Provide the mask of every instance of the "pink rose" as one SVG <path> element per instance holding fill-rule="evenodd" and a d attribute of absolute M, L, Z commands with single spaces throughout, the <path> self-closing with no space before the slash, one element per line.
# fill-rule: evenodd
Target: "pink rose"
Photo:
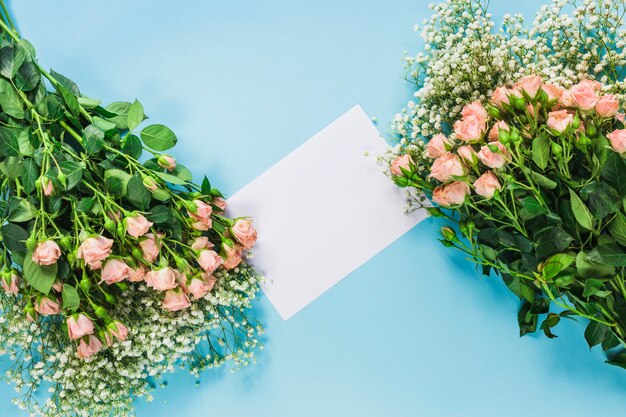
<path fill-rule="evenodd" d="M 486 110 L 479 100 L 466 105 L 463 109 L 461 113 L 463 118 L 474 117 L 479 119 L 484 120 L 488 119 L 488 114 Z"/>
<path fill-rule="evenodd" d="M 569 95 L 565 93 L 564 94 L 561 99 L 569 104 L 569 107 L 576 107 L 584 111 L 593 109 L 598 101 L 597 93 L 593 83 L 584 81 L 572 87 L 569 91 Z"/>
<path fill-rule="evenodd" d="M 448 152 L 436 159 L 433 163 L 429 177 L 434 178 L 442 182 L 446 182 L 455 177 L 466 175 L 466 169 L 457 155 Z"/>
<path fill-rule="evenodd" d="M 626 114 L 620 113 L 619 113 L 615 116 L 616 118 L 616 119 L 623 123 L 626 119 Z"/>
<path fill-rule="evenodd" d="M 544 92 L 546 92 L 549 101 L 556 100 L 560 99 L 564 92 L 565 91 L 561 88 L 555 85 L 546 83 L 542 85 L 542 88 Z"/>
<path fill-rule="evenodd" d="M 597 92 L 600 92 L 602 88 L 602 84 L 599 82 L 595 80 L 583 80 L 577 85 L 592 89 Z"/>
<path fill-rule="evenodd" d="M 60 293 L 62 292 L 63 288 L 63 282 L 60 280 L 56 280 L 53 284 L 52 289 L 57 292 Z"/>
<path fill-rule="evenodd" d="M 148 176 L 144 176 L 142 181 L 145 188 L 151 191 L 158 189 L 158 185 L 156 181 L 153 177 Z"/>
<path fill-rule="evenodd" d="M 93 334 L 94 330 L 93 321 L 83 314 L 81 313 L 76 316 L 70 316 L 67 320 L 68 333 L 71 340 L 75 340 L 87 335 Z"/>
<path fill-rule="evenodd" d="M 208 273 L 213 273 L 224 261 L 215 251 L 211 250 L 207 250 L 205 249 L 200 252 L 197 259 L 199 265 Z"/>
<path fill-rule="evenodd" d="M 396 176 L 405 176 L 401 169 L 405 170 L 410 171 L 410 164 L 413 164 L 412 158 L 407 154 L 396 157 L 391 164 L 391 173 Z"/>
<path fill-rule="evenodd" d="M 212 226 L 212 218 L 211 220 L 212 209 L 211 205 L 207 204 L 200 200 L 192 200 L 196 207 L 195 212 L 188 211 L 188 215 L 193 219 L 196 220 L 191 226 L 197 230 L 204 231 L 209 230 Z"/>
<path fill-rule="evenodd" d="M 135 214 L 137 215 L 126 217 L 125 222 L 126 229 L 128 234 L 136 238 L 142 236 L 148 232 L 153 224 L 154 223 L 149 221 L 141 214 Z"/>
<path fill-rule="evenodd" d="M 427 148 L 427 153 L 428 157 L 435 159 L 441 156 L 446 153 L 448 149 L 451 145 L 449 141 L 444 134 L 437 134 L 428 141 Z"/>
<path fill-rule="evenodd" d="M 146 269 L 142 266 L 140 266 L 136 268 L 129 268 L 129 276 L 128 280 L 131 282 L 139 282 L 144 281 L 147 272 Z"/>
<path fill-rule="evenodd" d="M 504 130 L 505 131 L 509 131 L 510 129 L 508 125 L 505 121 L 499 121 L 498 123 L 494 124 L 494 125 L 491 130 L 488 137 L 490 142 L 494 142 L 499 140 L 499 135 L 500 129 Z"/>
<path fill-rule="evenodd" d="M 487 198 L 492 198 L 496 190 L 501 190 L 501 186 L 497 178 L 492 171 L 487 171 L 478 178 L 473 184 L 477 195 Z"/>
<path fill-rule="evenodd" d="M 195 239 L 191 246 L 191 249 L 196 250 L 209 249 L 213 247 L 214 246 L 210 241 L 209 243 L 208 237 L 204 236 L 202 236 Z"/>
<path fill-rule="evenodd" d="M 164 291 L 172 289 L 177 286 L 177 276 L 178 272 L 169 267 L 168 267 L 157 270 L 154 270 L 147 273 L 145 279 L 147 285 L 155 290 L 160 291 Z"/>
<path fill-rule="evenodd" d="M 187 308 L 191 305 L 189 299 L 186 294 L 180 291 L 174 290 L 170 290 L 166 292 L 164 300 L 162 304 L 162 308 L 169 311 L 173 312 L 181 310 Z"/>
<path fill-rule="evenodd" d="M 227 205 L 227 201 L 224 199 L 220 197 L 215 197 L 212 202 L 220 211 L 224 211 L 225 210 Z"/>
<path fill-rule="evenodd" d="M 495 89 L 492 95 L 491 101 L 495 106 L 502 107 L 504 104 L 509 105 L 510 101 L 509 97 L 511 94 L 510 90 L 506 86 L 502 86 Z"/>
<path fill-rule="evenodd" d="M 61 251 L 57 243 L 51 240 L 47 240 L 38 244 L 35 249 L 32 255 L 32 261 L 40 265 L 51 265 L 56 263 L 58 259 L 61 255 Z"/>
<path fill-rule="evenodd" d="M 252 225 L 253 220 L 249 219 L 237 219 L 231 229 L 231 232 L 235 238 L 241 245 L 245 249 L 249 249 L 253 247 L 257 239 L 257 232 Z"/>
<path fill-rule="evenodd" d="M 619 108 L 619 101 L 615 95 L 604 95 L 606 96 L 601 96 L 596 104 L 595 109 L 598 115 L 605 118 L 617 116 Z"/>
<path fill-rule="evenodd" d="M 523 91 L 533 100 L 537 95 L 542 86 L 543 82 L 542 77 L 534 75 L 531 75 L 521 78 L 515 86 L 518 90 Z"/>
<path fill-rule="evenodd" d="M 506 164 L 510 158 L 510 153 L 502 143 L 498 142 L 492 142 L 488 145 L 484 145 L 478 153 L 478 156 L 482 163 L 490 168 L 500 168 Z M 498 150 L 495 152 L 490 149 L 490 146 L 497 146 Z"/>
<path fill-rule="evenodd" d="M 85 338 L 82 338 L 77 349 L 77 353 L 78 357 L 82 359 L 90 357 L 98 353 L 103 347 L 102 342 L 98 338 L 93 335 L 89 335 L 87 338 L 87 342 L 85 342 Z"/>
<path fill-rule="evenodd" d="M 4 290 L 8 294 L 15 295 L 19 293 L 19 287 L 21 280 L 19 276 L 12 272 L 8 276 L 0 279 L 0 284 Z"/>
<path fill-rule="evenodd" d="M 212 289 L 212 285 L 198 278 L 194 277 L 191 281 L 188 286 L 188 291 L 193 295 L 195 299 L 203 298 Z"/>
<path fill-rule="evenodd" d="M 80 246 L 77 253 L 77 257 L 80 259 L 84 259 L 85 263 L 89 266 L 91 270 L 96 270 L 101 268 L 101 262 L 111 254 L 111 249 L 114 242 L 112 239 L 109 239 L 102 236 L 97 236 L 85 240 Z"/>
<path fill-rule="evenodd" d="M 622 154 L 626 152 L 626 130 L 622 129 L 623 130 L 616 130 L 606 135 L 609 140 L 610 140 L 612 148 L 618 153 Z"/>
<path fill-rule="evenodd" d="M 469 166 L 473 166 L 478 162 L 478 158 L 477 154 L 471 145 L 465 145 L 457 148 L 457 153 L 463 162 Z"/>
<path fill-rule="evenodd" d="M 54 187 L 52 181 L 46 177 L 42 177 L 43 193 L 46 196 L 51 196 L 54 190 Z"/>
<path fill-rule="evenodd" d="M 141 250 L 142 250 L 145 261 L 149 263 L 153 263 L 158 257 L 161 245 L 160 242 L 157 242 L 157 239 L 154 234 L 148 233 L 139 243 Z"/>
<path fill-rule="evenodd" d="M 225 268 L 230 270 L 235 268 L 241 263 L 242 259 L 242 249 L 236 246 L 231 246 L 227 244 L 223 244 L 223 249 L 226 255 L 226 259 L 224 260 L 223 265 Z"/>
<path fill-rule="evenodd" d="M 466 198 L 471 192 L 468 184 L 461 181 L 456 181 L 447 185 L 443 185 L 435 188 L 433 192 L 433 201 L 442 206 L 447 207 L 464 203 Z"/>
<path fill-rule="evenodd" d="M 49 315 L 53 315 L 60 314 L 61 310 L 60 306 L 57 301 L 51 299 L 45 296 L 35 305 L 35 309 L 39 314 L 48 316 Z"/>
<path fill-rule="evenodd" d="M 547 126 L 555 131 L 559 133 L 563 133 L 573 124 L 574 116 L 566 110 L 560 110 L 558 111 L 553 111 L 548 114 Z"/>
<path fill-rule="evenodd" d="M 464 141 L 476 141 L 481 140 L 487 128 L 485 119 L 482 119 L 475 116 L 469 116 L 462 119 L 454 123 L 454 130 L 458 138 Z"/>
<path fill-rule="evenodd" d="M 157 161 L 159 166 L 164 169 L 171 171 L 175 169 L 176 167 L 176 159 L 168 155 L 161 155 L 158 159 Z"/>
<path fill-rule="evenodd" d="M 109 332 L 116 338 L 121 341 L 123 341 L 127 339 L 129 331 L 127 327 L 122 323 L 118 321 L 113 321 L 108 327 Z"/>
<path fill-rule="evenodd" d="M 37 318 L 38 317 L 36 312 L 32 308 L 25 311 L 25 317 L 27 321 L 31 323 L 35 321 Z"/>
<path fill-rule="evenodd" d="M 104 265 L 101 275 L 101 279 L 100 283 L 104 282 L 110 285 L 122 281 L 130 276 L 130 268 L 124 261 L 117 259 L 109 259 Z"/>

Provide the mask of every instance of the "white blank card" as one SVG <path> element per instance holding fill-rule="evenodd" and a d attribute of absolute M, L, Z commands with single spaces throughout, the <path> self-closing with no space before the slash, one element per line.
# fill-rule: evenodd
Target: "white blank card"
<path fill-rule="evenodd" d="M 251 262 L 267 280 L 262 289 L 283 319 L 287 320 L 417 224 L 427 215 L 422 209 L 408 216 L 403 214 L 405 196 L 382 172 L 382 167 L 376 162 L 376 156 L 383 155 L 388 146 L 363 109 L 358 104 L 250 183 L 229 199 L 229 214 L 235 216 L 251 216 L 258 231 L 258 239 Z"/>

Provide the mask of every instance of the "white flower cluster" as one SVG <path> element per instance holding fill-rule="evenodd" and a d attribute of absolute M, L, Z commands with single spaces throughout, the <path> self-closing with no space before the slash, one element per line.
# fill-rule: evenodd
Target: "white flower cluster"
<path fill-rule="evenodd" d="M 625 32 L 622 27 L 626 6 L 625 1 L 605 0 L 555 0 L 548 6 L 542 6 L 531 28 L 527 28 L 521 15 L 506 15 L 498 28 L 487 10 L 488 0 L 448 0 L 439 4 L 431 5 L 434 15 L 423 23 L 422 37 L 425 42 L 425 52 L 404 58 L 406 78 L 417 86 L 414 98 L 393 120 L 392 127 L 399 139 L 398 145 L 390 151 L 389 158 L 409 152 L 420 170 L 426 162 L 424 155 L 425 140 L 439 132 L 450 133 L 452 124 L 466 104 L 477 100 L 484 101 L 497 86 L 508 85 L 525 75 L 534 74 L 543 76 L 545 80 L 566 88 L 583 79 L 593 77 L 610 86 L 611 92 L 621 95 L 626 91 L 623 69 L 626 65 Z"/>
<path fill-rule="evenodd" d="M 8 354 L 14 364 L 5 377 L 15 384 L 15 389 L 22 396 L 13 400 L 20 408 L 29 410 L 32 416 L 54 417 L 61 416 L 101 417 L 134 415 L 132 402 L 136 397 L 144 397 L 151 401 L 156 380 L 179 367 L 189 369 L 198 379 L 202 370 L 219 366 L 230 360 L 237 367 L 255 361 L 254 351 L 263 347 L 258 338 L 264 329 L 255 321 L 250 321 L 246 316 L 246 312 L 256 295 L 261 278 L 249 267 L 241 266 L 231 271 L 222 270 L 215 273 L 218 281 L 213 291 L 184 310 L 172 313 L 160 308 L 161 300 L 142 283 L 121 297 L 115 313 L 128 324 L 130 332 L 127 340 L 115 343 L 110 349 L 87 359 L 78 359 L 74 345 L 60 327 L 65 327 L 65 322 L 53 315 L 30 324 L 25 318 L 21 298 L 0 295 L 0 335 L 0 354 Z M 34 392 L 43 387 L 48 387 L 49 397 L 44 403 L 34 402 Z"/>

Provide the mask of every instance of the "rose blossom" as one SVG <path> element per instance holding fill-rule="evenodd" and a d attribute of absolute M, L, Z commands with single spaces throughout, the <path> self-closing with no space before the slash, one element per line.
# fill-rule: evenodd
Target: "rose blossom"
<path fill-rule="evenodd" d="M 486 120 L 488 118 L 488 114 L 486 110 L 480 101 L 475 101 L 469 104 L 468 104 L 463 108 L 461 113 L 463 118 L 473 117 L 472 116 L 482 120 Z"/>
<path fill-rule="evenodd" d="M 77 353 L 78 357 L 82 359 L 87 358 L 96 354 L 101 350 L 103 346 L 101 341 L 96 337 L 90 334 L 87 338 L 88 342 L 85 342 L 85 338 L 82 338 L 77 349 Z"/>
<path fill-rule="evenodd" d="M 148 232 L 144 237 L 139 243 L 141 250 L 142 250 L 145 261 L 149 263 L 153 263 L 157 258 L 159 254 L 160 248 L 160 243 L 157 242 L 157 239 L 154 234 Z"/>
<path fill-rule="evenodd" d="M 188 215 L 193 219 L 197 221 L 192 224 L 192 227 L 197 230 L 204 231 L 209 230 L 212 226 L 212 218 L 211 220 L 212 209 L 211 205 L 207 204 L 200 200 L 197 199 L 192 201 L 196 207 L 195 212 L 188 211 Z"/>
<path fill-rule="evenodd" d="M 475 165 L 478 161 L 477 154 L 471 145 L 465 145 L 457 148 L 457 153 L 463 162 L 468 165 L 471 166 Z"/>
<path fill-rule="evenodd" d="M 481 119 L 475 116 L 469 116 L 455 122 L 454 125 L 454 130 L 457 136 L 460 139 L 464 141 L 471 141 L 480 140 L 483 136 L 486 130 L 486 123 L 485 119 Z"/>
<path fill-rule="evenodd" d="M 127 339 L 129 331 L 126 325 L 118 321 L 113 321 L 109 326 L 109 332 L 120 341 L 123 341 Z"/>
<path fill-rule="evenodd" d="M 19 291 L 19 287 L 21 280 L 19 276 L 12 272 L 7 278 L 0 278 L 0 284 L 4 290 L 7 294 L 16 295 Z"/>
<path fill-rule="evenodd" d="M 531 99 L 536 97 L 538 93 L 542 86 L 543 82 L 542 77 L 534 75 L 526 76 L 519 80 L 515 87 L 519 90 L 524 91 Z"/>
<path fill-rule="evenodd" d="M 49 298 L 44 296 L 35 306 L 35 310 L 42 315 L 53 315 L 60 314 L 61 310 L 60 306 L 57 301 L 55 301 Z"/>
<path fill-rule="evenodd" d="M 542 87 L 543 91 L 547 94 L 548 98 L 549 101 L 556 100 L 560 99 L 564 92 L 564 89 L 552 84 L 547 84 L 547 83 L 542 85 Z"/>
<path fill-rule="evenodd" d="M 438 204 L 445 207 L 462 204 L 470 193 L 470 188 L 467 183 L 460 181 L 456 181 L 447 185 L 443 185 L 435 188 L 433 192 L 433 201 Z"/>
<path fill-rule="evenodd" d="M 393 162 L 392 160 L 391 167 L 391 174 L 398 176 L 404 176 L 402 169 L 410 171 L 410 166 L 413 162 L 411 157 L 407 154 L 396 157 Z"/>
<path fill-rule="evenodd" d="M 462 176 L 466 174 L 466 170 L 458 156 L 450 152 L 446 152 L 444 155 L 436 159 L 433 163 L 429 177 L 434 178 L 442 182 L 446 182 L 455 176 Z"/>
<path fill-rule="evenodd" d="M 601 96 L 596 104 L 595 109 L 598 115 L 606 118 L 616 116 L 618 112 L 619 108 L 619 101 L 616 96 L 611 94 L 609 95 Z"/>
<path fill-rule="evenodd" d="M 226 254 L 226 258 L 223 263 L 224 267 L 227 269 L 233 269 L 241 263 L 242 259 L 242 249 L 236 246 L 231 246 L 227 244 L 223 244 L 223 249 Z"/>
<path fill-rule="evenodd" d="M 209 243 L 208 237 L 204 236 L 203 236 L 196 238 L 192 244 L 191 245 L 191 249 L 195 250 L 208 249 L 212 248 L 214 246 L 210 241 Z"/>
<path fill-rule="evenodd" d="M 574 116 L 566 110 L 560 110 L 558 111 L 553 111 L 548 114 L 547 126 L 552 129 L 558 132 L 558 133 L 562 133 L 568 129 L 572 125 L 574 118 Z"/>
<path fill-rule="evenodd" d="M 253 220 L 249 219 L 237 219 L 231 229 L 231 232 L 237 241 L 241 244 L 244 249 L 249 249 L 253 247 L 257 239 L 257 232 L 252 225 Z"/>
<path fill-rule="evenodd" d="M 188 291 L 193 295 L 195 299 L 203 298 L 211 289 L 213 286 L 203 280 L 199 279 L 200 278 L 193 277 L 190 282 L 188 286 Z"/>
<path fill-rule="evenodd" d="M 112 239 L 109 239 L 102 236 L 87 238 L 80 246 L 77 253 L 77 257 L 80 259 L 84 259 L 85 263 L 89 266 L 91 270 L 96 270 L 101 268 L 101 262 L 111 254 L 111 249 L 114 242 Z"/>
<path fill-rule="evenodd" d="M 569 90 L 570 91 L 562 96 L 562 100 L 566 102 L 571 107 L 576 107 L 584 111 L 593 109 L 598 101 L 597 91 L 593 83 L 584 81 L 574 86 Z"/>
<path fill-rule="evenodd" d="M 81 313 L 77 316 L 70 316 L 67 320 L 68 333 L 71 340 L 75 340 L 87 335 L 93 334 L 94 330 L 93 321 L 83 314 Z"/>
<path fill-rule="evenodd" d="M 148 286 L 158 291 L 164 291 L 172 289 L 177 286 L 177 275 L 178 271 L 176 271 L 169 267 L 166 267 L 161 269 L 151 271 L 146 274 L 145 280 Z"/>
<path fill-rule="evenodd" d="M 171 171 L 175 169 L 176 167 L 176 159 L 168 155 L 161 155 L 158 159 L 157 161 L 159 166 L 164 169 Z"/>
<path fill-rule="evenodd" d="M 501 186 L 497 178 L 492 171 L 487 171 L 478 178 L 473 184 L 477 195 L 487 198 L 492 198 L 496 190 L 501 190 Z"/>
<path fill-rule="evenodd" d="M 117 259 L 109 259 L 104 265 L 101 275 L 101 282 L 105 282 L 110 285 L 122 281 L 130 276 L 130 268 L 124 261 Z"/>
<path fill-rule="evenodd" d="M 484 145 L 478 153 L 478 156 L 482 163 L 490 168 L 500 168 L 505 165 L 510 157 L 510 153 L 502 143 L 498 142 L 492 142 L 488 145 Z M 490 146 L 497 146 L 499 151 L 494 153 L 490 148 Z"/>
<path fill-rule="evenodd" d="M 212 202 L 219 210 L 224 211 L 226 208 L 227 204 L 227 200 L 226 200 L 223 198 L 219 197 L 215 197 Z"/>
<path fill-rule="evenodd" d="M 510 129 L 508 125 L 505 121 L 499 121 L 498 123 L 494 124 L 494 125 L 491 130 L 488 137 L 490 142 L 498 141 L 499 139 L 499 135 L 500 129 L 507 131 L 511 130 Z"/>
<path fill-rule="evenodd" d="M 53 284 L 52 289 L 54 289 L 54 291 L 61 293 L 63 289 L 63 283 L 62 281 L 57 279 Z"/>
<path fill-rule="evenodd" d="M 145 268 L 143 266 L 139 266 L 139 267 L 132 269 L 134 268 L 129 268 L 129 276 L 128 280 L 131 282 L 139 282 L 144 281 L 147 272 Z"/>
<path fill-rule="evenodd" d="M 606 135 L 609 140 L 610 140 L 612 148 L 618 153 L 622 154 L 626 152 L 626 132 L 626 129 L 616 130 Z"/>
<path fill-rule="evenodd" d="M 427 146 L 427 153 L 428 157 L 435 159 L 441 156 L 447 152 L 447 148 L 450 144 L 450 143 L 444 134 L 437 134 L 428 141 Z"/>
<path fill-rule="evenodd" d="M 132 236 L 136 238 L 142 236 L 148 232 L 153 223 L 149 221 L 141 214 L 135 214 L 137 215 L 126 217 L 125 220 L 125 224 L 127 233 Z"/>
<path fill-rule="evenodd" d="M 45 182 L 45 184 L 43 190 L 43 194 L 46 196 L 51 196 L 54 190 L 54 187 L 52 181 L 46 177 L 43 177 L 43 181 L 41 182 Z"/>
<path fill-rule="evenodd" d="M 510 104 L 509 97 L 509 90 L 506 86 L 502 86 L 495 89 L 492 95 L 491 102 L 495 105 L 501 108 L 503 104 Z"/>
<path fill-rule="evenodd" d="M 57 243 L 51 240 L 47 240 L 38 244 L 35 249 L 32 255 L 32 261 L 40 265 L 51 265 L 56 263 L 58 259 L 61 255 L 61 251 Z"/>
<path fill-rule="evenodd" d="M 163 309 L 173 312 L 181 310 L 187 308 L 191 305 L 189 299 L 186 294 L 180 291 L 174 290 L 170 290 L 166 292 L 166 294 L 162 306 Z"/>
<path fill-rule="evenodd" d="M 212 273 L 225 261 L 214 251 L 205 249 L 200 252 L 197 259 L 199 265 L 208 273 Z"/>

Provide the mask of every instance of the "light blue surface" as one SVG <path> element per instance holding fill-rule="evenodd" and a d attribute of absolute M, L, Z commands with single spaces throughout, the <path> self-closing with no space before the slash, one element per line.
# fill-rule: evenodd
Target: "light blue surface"
<path fill-rule="evenodd" d="M 418 416 L 422 417 L 621 416 L 626 405 L 626 372 L 603 364 L 603 354 L 587 349 L 580 324 L 565 322 L 557 328 L 558 339 L 550 341 L 538 336 L 519 338 L 516 321 L 518 302 L 497 280 L 482 278 L 462 256 L 440 246 L 436 240 L 438 220 L 423 222 L 291 320 L 283 322 L 264 297 L 256 310 L 266 326 L 265 347 L 258 364 L 231 375 L 227 370 L 205 373 L 200 388 L 182 371 L 167 379 L 170 386 L 157 392 L 153 404 L 138 403 L 139 417 L 248 417 L 333 417 Z M 425 0 L 295 1 L 199 1 L 172 2 L 145 0 L 95 2 L 80 0 L 13 1 L 12 7 L 23 33 L 37 48 L 41 63 L 75 79 L 85 93 L 108 101 L 139 98 L 153 121 L 170 125 L 181 138 L 175 154 L 198 175 L 205 173 L 228 194 L 232 194 L 357 102 L 379 119 L 382 132 L 393 115 L 410 98 L 411 88 L 400 78 L 402 51 L 418 52 L 421 43 L 411 27 L 430 15 Z M 500 0 L 492 2 L 497 15 L 519 11 L 531 17 L 542 1 L 530 0 L 519 7 Z M 10 403 L 13 388 L 0 384 L 0 416 L 22 416 Z"/>

